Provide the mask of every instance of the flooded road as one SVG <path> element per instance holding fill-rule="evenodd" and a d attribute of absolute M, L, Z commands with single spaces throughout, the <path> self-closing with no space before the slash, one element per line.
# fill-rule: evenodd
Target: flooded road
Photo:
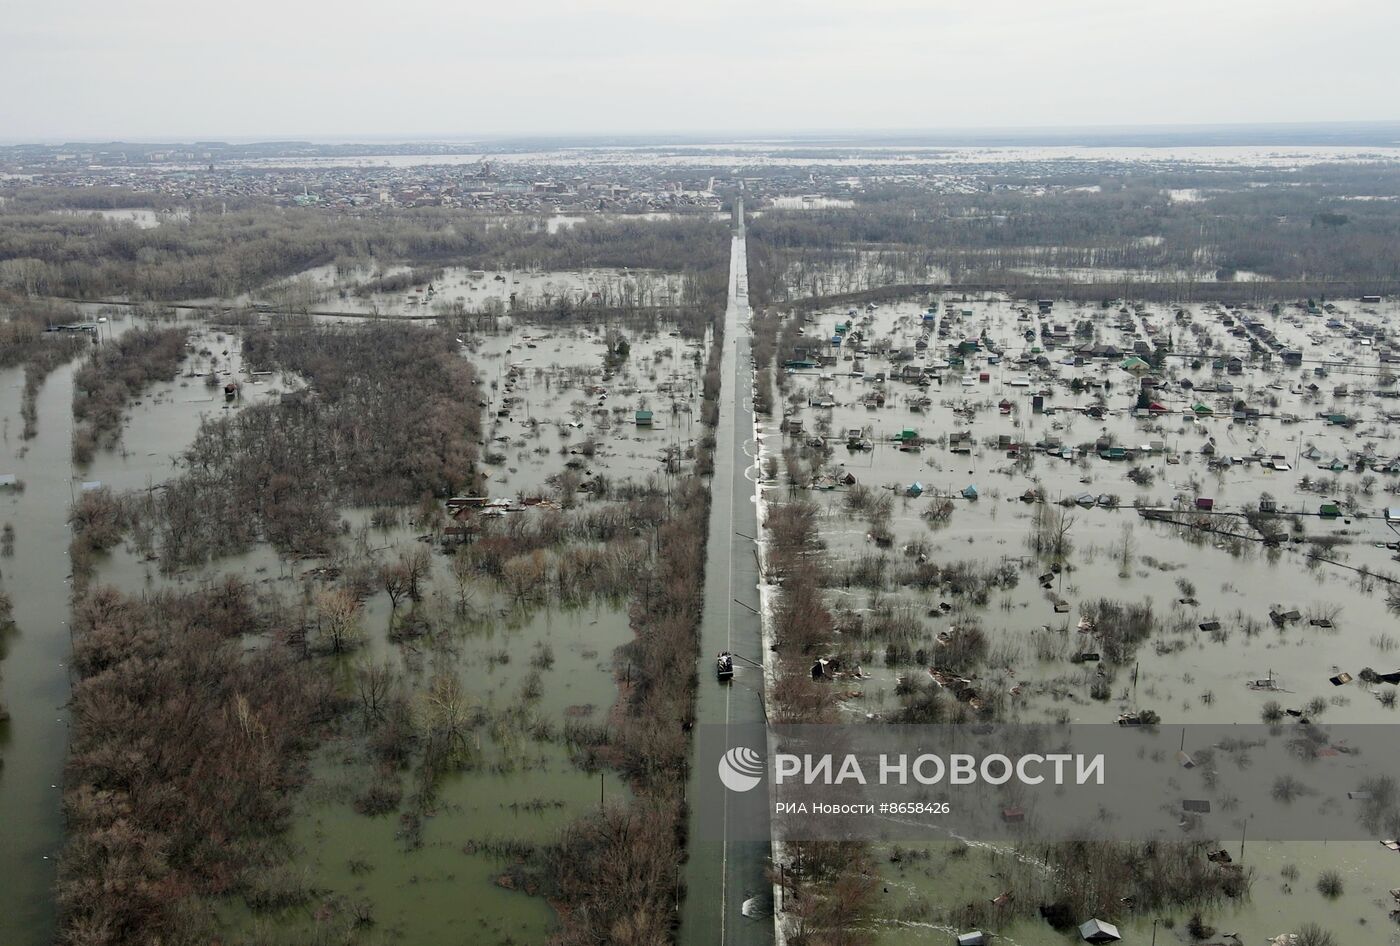
<path fill-rule="evenodd" d="M 753 416 L 751 410 L 752 358 L 749 334 L 746 240 L 741 224 L 732 237 L 730 284 L 726 318 L 706 568 L 696 719 L 698 725 L 738 725 L 764 722 L 761 636 L 754 539 L 758 528 L 754 491 Z M 772 857 L 770 844 L 730 840 L 730 812 L 742 804 L 746 816 L 768 804 L 766 790 L 740 795 L 726 792 L 725 825 L 700 824 L 692 806 L 689 859 L 685 873 L 686 890 L 680 935 L 681 944 L 760 944 L 774 941 L 770 884 L 765 875 Z M 714 771 L 691 769 L 687 796 L 723 791 Z M 715 679 L 714 658 L 723 650 L 737 655 L 733 681 L 722 684 Z"/>

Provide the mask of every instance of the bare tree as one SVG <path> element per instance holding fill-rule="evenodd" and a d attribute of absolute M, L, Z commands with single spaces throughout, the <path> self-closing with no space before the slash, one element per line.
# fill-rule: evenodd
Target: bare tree
<path fill-rule="evenodd" d="M 321 640 L 332 653 L 339 654 L 351 649 L 359 643 L 362 631 L 359 622 L 360 601 L 346 588 L 332 588 L 321 591 L 316 597 L 317 629 Z"/>

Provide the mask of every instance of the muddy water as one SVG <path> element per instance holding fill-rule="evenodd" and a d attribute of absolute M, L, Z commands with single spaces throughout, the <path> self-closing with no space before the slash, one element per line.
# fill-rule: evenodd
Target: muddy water
<path fill-rule="evenodd" d="M 517 722 L 483 732 L 478 766 L 444 780 L 417 849 L 405 845 L 397 816 L 365 818 L 351 804 L 372 773 L 353 746 L 333 742 L 314 758 L 309 789 L 298 799 L 291 833 L 292 869 L 316 893 L 310 908 L 279 914 L 253 914 L 237 903 L 216 906 L 219 927 L 239 936 L 296 944 L 342 926 L 346 904 L 364 904 L 375 920 L 354 934 L 365 942 L 542 942 L 555 920 L 545 900 L 495 884 L 508 861 L 480 844 L 546 842 L 573 818 L 628 794 L 613 773 L 587 773 L 573 765 L 558 735 L 569 720 L 602 725 L 616 694 L 611 654 L 630 637 L 625 602 L 522 614 L 506 608 L 494 587 L 480 582 L 471 589 L 473 618 L 456 620 L 448 603 L 457 594 L 440 557 L 427 607 L 449 631 L 445 646 L 428 649 L 389 641 L 391 607 L 383 594 L 365 602 L 366 645 L 338 669 L 348 679 L 360 662 L 389 660 L 421 684 L 424 673 L 443 668 L 460 675 L 475 705 L 491 719 L 518 712 Z M 237 338 L 193 323 L 190 353 L 175 381 L 153 385 L 130 405 L 118 449 L 101 452 L 86 469 L 69 470 L 73 365 L 53 374 L 39 397 L 39 437 L 18 456 L 20 371 L 0 377 L 0 408 L 8 420 L 1 473 L 15 472 L 28 485 L 24 493 L 0 492 L 0 521 L 16 525 L 16 555 L 0 561 L 0 576 L 15 602 L 18 630 L 7 642 L 2 695 L 14 718 L 0 728 L 0 812 L 0 877 L 0 943 L 43 944 L 52 938 L 52 862 L 62 842 L 59 789 L 66 742 L 68 565 L 66 513 L 78 484 L 94 480 L 119 491 L 159 487 L 202 423 L 296 386 L 296 379 L 245 375 Z M 509 498 L 540 493 L 587 439 L 598 445 L 580 471 L 616 482 L 662 475 L 665 452 L 688 449 L 697 435 L 699 386 L 692 359 L 702 349 L 671 331 L 631 335 L 631 358 L 604 383 L 607 399 L 584 393 L 583 382 L 599 382 L 605 350 L 599 332 L 518 329 L 472 341 L 471 357 L 482 373 L 489 443 L 504 459 L 489 468 L 488 495 Z M 293 597 L 315 561 L 285 562 L 267 547 L 167 577 L 127 547 L 99 557 L 96 580 L 130 591 L 194 585 L 229 572 Z M 405 526 L 370 536 L 381 555 L 416 547 L 417 531 Z M 212 363 L 244 386 L 232 405 L 203 384 Z M 368 521 L 368 510 L 345 511 L 352 533 Z M 654 410 L 653 426 L 636 426 L 634 410 Z M 104 338 L 130 329 L 128 321 L 105 324 Z M 537 661 L 547 644 L 553 662 Z"/>
<path fill-rule="evenodd" d="M 311 782 L 298 800 L 289 842 L 294 855 L 288 870 L 316 891 L 310 906 L 255 915 L 234 904 L 220 907 L 220 927 L 262 943 L 303 943 L 347 923 L 337 904 L 352 903 L 374 920 L 364 942 L 389 939 L 417 943 L 499 943 L 542 942 L 554 925 L 554 914 L 546 900 L 497 885 L 509 860 L 479 846 L 493 842 L 549 843 L 567 823 L 603 803 L 627 798 L 627 788 L 611 773 L 587 774 L 573 765 L 562 745 L 496 727 L 478 741 L 474 768 L 445 778 L 424 828 L 421 847 L 407 845 L 397 816 L 366 817 L 353 811 L 352 801 L 375 774 L 345 743 L 331 743 L 315 759 Z M 468 685 L 473 703 L 486 713 L 499 714 L 525 703 L 537 719 L 561 726 L 565 718 L 601 723 L 614 696 L 609 654 L 631 636 L 624 609 L 600 607 L 565 611 L 541 610 L 525 619 L 476 622 L 460 629 L 459 651 L 449 659 Z M 393 660 L 400 656 L 386 640 L 388 610 L 376 606 L 364 619 L 373 628 L 368 657 L 376 651 Z M 530 658 L 547 645 L 555 660 L 542 674 L 542 693 L 533 699 L 521 696 L 522 684 L 534 668 Z"/>
<path fill-rule="evenodd" d="M 49 943 L 54 923 L 49 892 L 62 830 L 59 787 L 67 742 L 68 573 L 66 516 L 74 485 L 69 469 L 72 371 L 71 364 L 52 373 L 38 398 L 38 437 L 28 442 L 20 440 L 19 404 L 23 381 L 23 370 L 0 371 L 0 414 L 4 419 L 4 439 L 0 443 L 0 472 L 17 474 L 26 486 L 22 492 L 0 489 L 0 523 L 13 523 L 15 534 L 14 557 L 0 560 L 3 587 L 13 600 L 16 629 L 3 639 L 4 660 L 0 662 L 0 697 L 12 718 L 0 725 L 0 878 L 0 943 L 38 946 Z"/>
<path fill-rule="evenodd" d="M 50 375 L 38 397 L 38 437 L 26 443 L 19 438 L 23 370 L 0 372 L 0 416 L 4 417 L 0 472 L 17 474 L 24 484 L 24 491 L 0 490 L 0 523 L 13 523 L 16 538 L 14 557 L 0 560 L 0 577 L 14 604 L 15 631 L 5 640 L 0 695 L 12 718 L 0 727 L 0 877 L 0 944 L 49 943 L 53 926 L 51 888 L 55 858 L 62 843 L 61 780 L 67 741 L 69 618 L 68 508 L 84 482 L 99 482 L 117 489 L 139 489 L 169 476 L 172 457 L 186 446 L 204 415 L 225 409 L 224 400 L 205 389 L 202 378 L 182 378 L 154 386 L 131 405 L 121 444 L 115 451 L 102 451 L 87 468 L 71 465 L 72 383 L 77 360 Z M 222 353 L 233 341 L 193 325 L 192 345 Z M 133 326 L 130 322 L 104 324 L 103 338 L 116 337 Z M 219 361 L 236 375 L 239 367 L 236 349 Z M 146 577 L 135 568 L 126 590 L 137 591 Z M 208 370 L 208 360 L 196 357 L 186 362 Z M 248 398 L 259 397 L 260 387 L 249 386 Z"/>
<path fill-rule="evenodd" d="M 326 311 L 426 318 L 433 316 L 440 305 L 459 304 L 470 312 L 495 307 L 503 314 L 517 307 L 525 309 L 546 308 L 564 299 L 575 306 L 606 301 L 613 305 L 626 300 L 648 306 L 680 302 L 684 281 L 677 275 L 642 270 L 590 269 L 573 271 L 475 270 L 463 267 L 446 267 L 441 276 L 397 292 L 376 292 L 360 296 L 355 290 L 378 275 L 375 267 L 362 267 L 343 274 L 330 264 L 311 269 L 235 301 L 244 304 L 256 301 L 297 308 L 307 306 Z M 392 275 L 409 272 L 410 266 L 385 264 L 382 273 Z"/>
<path fill-rule="evenodd" d="M 1370 346 L 1348 328 L 1395 315 L 1351 305 L 1329 329 L 1326 316 L 1254 313 L 1309 359 L 1303 369 L 1224 371 L 1223 360 L 1249 349 L 1206 307 L 1187 307 L 1222 363 L 1171 360 L 1167 377 L 1194 381 L 1195 389 L 1161 392 L 1172 414 L 1141 420 L 1129 413 L 1134 380 L 1115 363 L 1061 364 L 1065 351 L 1049 352 L 1050 370 L 1015 363 L 1033 345 L 1021 333 L 1040 327 L 1040 316 L 1023 317 L 1005 300 L 962 302 L 930 323 L 930 352 L 915 359 L 920 367 L 943 360 L 948 344 L 983 331 L 1007 346 L 1000 364 L 976 355 L 921 394 L 913 385 L 886 383 L 886 406 L 867 410 L 860 400 L 877 385 L 849 375 L 851 361 L 792 378 L 806 438 L 814 429 L 837 437 L 827 469 L 851 471 L 862 484 L 894 490 L 892 566 L 900 567 L 904 545 L 923 540 L 934 563 L 1012 561 L 1021 581 L 976 611 L 991 643 L 980 686 L 1021 691 L 1007 702 L 1012 719 L 1106 722 L 1127 709 L 1151 708 L 1166 720 L 1256 722 L 1266 699 L 1297 708 L 1318 696 L 1327 702 L 1325 721 L 1393 723 L 1397 718 L 1366 685 L 1330 686 L 1334 671 L 1395 670 L 1397 623 L 1385 604 L 1386 585 L 1345 568 L 1307 561 L 1301 544 L 1270 552 L 1251 542 L 1235 551 L 1216 538 L 1197 543 L 1181 527 L 1146 523 L 1132 509 L 1074 508 L 1070 566 L 1051 590 L 1071 606 L 1057 614 L 1026 548 L 1032 509 L 1016 497 L 1035 484 L 1052 500 L 1083 493 L 1116 495 L 1122 504 L 1189 507 L 1197 497 L 1211 497 L 1217 509 L 1252 509 L 1267 490 L 1282 509 L 1315 514 L 1321 503 L 1351 495 L 1368 518 L 1302 519 L 1307 533 L 1344 542 L 1328 555 L 1379 574 L 1398 574 L 1382 512 L 1395 476 L 1354 472 L 1353 457 L 1369 442 L 1382 461 L 1398 451 L 1386 418 L 1396 401 L 1367 393 L 1385 387 Z M 1205 913 L 1209 923 L 1250 943 L 1315 920 L 1339 934 L 1340 942 L 1400 942 L 1387 915 L 1400 861 L 1377 843 L 1248 843 L 1244 862 L 1257 872 L 1252 899 Z M 964 856 L 935 845 L 930 859 L 886 863 L 881 942 L 948 942 L 953 931 L 934 922 L 945 908 L 1002 894 L 996 875 L 1010 852 L 978 846 Z M 1075 627 L 1082 602 L 1099 597 L 1152 602 L 1165 628 L 1138 651 L 1136 685 L 1128 668 L 1117 671 L 1108 702 L 1088 698 L 1089 673 L 1064 658 L 1093 646 Z M 1172 331 L 1181 350 L 1196 347 L 1188 326 L 1173 325 L 1175 309 L 1152 308 L 1122 317 L 1132 331 L 1111 329 L 1119 314 L 1058 303 L 1052 321 L 1094 320 L 1099 341 L 1130 349 L 1133 340 Z M 995 443 L 999 435 L 1030 443 L 1058 436 L 1073 447 L 1102 436 L 1127 448 L 1161 440 L 1166 450 L 1131 462 L 1103 460 L 1093 452 L 1069 462 L 1037 453 L 1029 468 L 1016 466 Z M 864 522 L 847 514 L 841 489 L 805 493 L 824 510 L 823 534 L 837 563 L 876 552 Z M 908 667 L 886 667 L 882 644 L 861 655 L 867 676 L 843 704 L 851 718 L 878 717 L 898 707 L 893 686 Z M 924 306 L 903 305 L 854 314 L 869 323 L 866 336 L 911 346 L 922 332 Z M 1042 944 L 1069 942 L 1038 921 L 1017 921 L 995 929 L 1009 943 Z M 1089 407 L 1094 396 L 1067 389 L 1071 378 L 1109 382 L 1106 417 L 1092 418 L 1068 409 Z M 1287 471 L 1244 462 L 1211 470 L 1201 448 L 1212 439 L 1220 456 L 1280 455 Z M 935 494 L 953 497 L 954 511 L 947 526 L 933 530 L 920 518 Z M 832 604 L 859 611 L 871 607 L 872 593 L 852 587 L 832 589 Z M 815 316 L 806 333 L 823 351 L 843 310 Z M 1328 901 L 1315 890 L 1317 874 L 1338 869 L 1346 880 L 1344 895 Z M 918 452 L 900 452 L 889 441 L 906 426 L 935 441 Z M 1149 941 L 1153 919 L 1112 917 L 1133 941 Z M 877 446 L 868 454 L 845 450 L 845 430 L 862 426 Z M 1279 605 L 1300 610 L 1306 620 L 1280 629 L 1268 621 L 1269 610 Z M 882 597 L 911 604 L 920 616 L 939 599 L 905 590 Z M 1262 410 L 1258 421 L 1231 424 L 1230 408 L 1236 398 Z M 1188 913 L 1177 912 L 1174 931 L 1159 927 L 1160 942 L 1182 942 Z M 952 453 L 945 438 L 953 431 L 971 432 L 970 452 Z M 1283 692 L 1259 693 L 1244 684 L 1272 673 Z M 1325 422 L 1317 413 L 1345 412 L 1357 422 L 1350 430 Z M 950 619 L 925 619 L 926 649 L 936 655 L 932 638 Z M 1043 390 L 1055 414 L 1034 414 L 1029 394 Z M 1133 465 L 1152 471 L 1152 485 L 1139 486 L 1125 476 Z M 774 419 L 764 427 L 769 451 L 785 442 Z M 1040 660 L 1035 640 L 1049 635 L 1059 656 Z M 867 356 L 866 372 L 898 370 L 891 361 Z M 1213 407 L 1214 415 L 1196 419 L 1184 412 L 1197 401 Z M 1216 636 L 1196 630 L 1207 619 L 1221 620 L 1226 633 Z M 1312 615 L 1332 615 L 1333 631 L 1307 625 Z M 1331 481 L 1325 492 L 1304 489 L 1304 477 Z M 1181 578 L 1193 583 L 1195 603 L 1182 603 Z M 1125 527 L 1132 553 L 1126 570 L 1120 558 Z M 970 484 L 981 493 L 975 502 L 957 495 Z M 926 490 L 919 499 L 904 496 L 914 481 Z M 1283 877 L 1285 864 L 1297 866 L 1297 878 Z M 1224 382 L 1235 391 L 1201 392 Z M 807 396 L 835 406 L 810 407 Z"/>
<path fill-rule="evenodd" d="M 447 943 L 541 942 L 554 926 L 554 913 L 544 900 L 497 884 L 510 859 L 492 852 L 490 842 L 547 843 L 573 818 L 625 797 L 628 789 L 611 772 L 587 773 L 576 768 L 560 743 L 531 732 L 528 722 L 484 727 L 473 767 L 445 779 L 423 828 L 422 847 L 407 845 L 396 815 L 368 818 L 353 811 L 353 799 L 374 775 L 359 749 L 337 741 L 319 754 L 294 816 L 292 871 L 316 892 L 311 906 L 268 915 L 225 904 L 220 913 L 223 927 L 263 942 L 301 943 L 346 921 L 342 904 L 356 904 L 373 918 L 373 926 L 355 934 L 359 940 Z M 656 475 L 664 450 L 685 448 L 693 435 L 698 392 L 688 365 L 696 349 L 666 332 L 632 338 L 632 358 L 604 385 L 608 398 L 582 391 L 579 371 L 596 375 L 605 354 L 598 333 L 520 328 L 507 334 L 471 339 L 471 357 L 483 381 L 487 449 L 502 458 L 488 466 L 488 496 L 510 498 L 549 492 L 547 481 L 574 461 L 583 476 L 603 475 L 616 482 Z M 387 635 L 393 615 L 383 595 L 367 600 L 363 622 L 371 633 L 363 652 L 347 660 L 346 673 L 366 660 L 387 661 L 404 671 L 421 691 L 425 671 L 444 669 L 459 674 L 475 707 L 493 720 L 520 709 L 556 733 L 570 720 L 602 725 L 616 694 L 612 653 L 632 636 L 624 603 L 520 614 L 507 608 L 492 585 L 476 582 L 470 590 L 472 620 L 457 620 L 448 605 L 456 593 L 440 561 L 426 607 L 447 630 L 447 640 L 427 647 L 392 643 Z M 414 529 L 398 529 L 371 539 L 386 556 L 415 547 Z M 633 411 L 644 408 L 656 412 L 652 427 L 637 427 Z M 577 452 L 585 439 L 598 445 L 589 457 Z M 411 773 L 403 775 L 405 800 L 413 790 Z M 538 657 L 547 649 L 554 661 L 542 668 Z M 527 682 L 538 673 L 537 692 L 526 692 Z"/>
<path fill-rule="evenodd" d="M 586 440 L 598 444 L 594 457 L 573 456 L 584 463 L 581 473 L 603 472 L 615 480 L 627 478 L 642 480 L 659 472 L 658 460 L 666 450 L 688 451 L 700 437 L 699 388 L 694 361 L 703 348 L 700 342 L 688 342 L 668 332 L 632 338 L 632 355 L 618 376 L 600 383 L 600 391 L 588 395 L 573 378 L 575 372 L 602 366 L 607 350 L 601 334 L 595 331 L 533 329 L 524 325 L 512 332 L 473 339 L 472 359 L 492 403 L 484 422 L 489 437 L 488 450 L 505 456 L 505 461 L 488 467 L 492 495 L 514 496 L 543 490 L 547 477 L 558 472 Z M 638 426 L 634 412 L 649 409 L 653 415 L 650 426 Z M 517 398 L 508 408 L 504 399 Z"/>

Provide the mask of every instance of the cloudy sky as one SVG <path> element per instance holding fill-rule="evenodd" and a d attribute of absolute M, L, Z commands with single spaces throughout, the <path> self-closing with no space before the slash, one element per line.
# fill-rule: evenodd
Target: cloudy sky
<path fill-rule="evenodd" d="M 135 138 L 447 136 L 651 132 L 752 132 L 1196 123 L 1393 120 L 1400 118 L 1400 61 L 1391 48 L 1400 33 L 1400 3 L 1395 0 L 907 0 L 399 0 L 371 3 L 360 0 L 7 0 L 0 18 L 0 140 Z"/>

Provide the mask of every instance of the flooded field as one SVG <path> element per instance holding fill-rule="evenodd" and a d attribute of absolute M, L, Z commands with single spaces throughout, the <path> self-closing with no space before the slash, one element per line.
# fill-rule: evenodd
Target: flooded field
<path fill-rule="evenodd" d="M 548 309 L 555 306 L 616 305 L 659 306 L 680 303 L 683 284 L 679 276 L 640 271 L 596 270 L 563 272 L 474 270 L 457 267 L 418 269 L 405 265 L 339 271 L 335 265 L 325 265 L 273 285 L 248 297 L 244 304 L 262 303 L 288 309 L 317 309 L 387 317 L 431 317 L 448 312 L 504 314 L 517 310 Z"/>
<path fill-rule="evenodd" d="M 166 222 L 176 222 L 189 219 L 189 210 L 169 210 L 163 211 L 150 208 L 135 207 L 95 210 L 63 210 L 58 212 L 70 215 L 91 215 L 117 223 L 129 223 L 141 229 L 152 229 Z"/>
<path fill-rule="evenodd" d="M 949 667 L 973 683 L 979 702 L 998 718 L 1023 722 L 1104 722 L 1150 710 L 1165 722 L 1257 722 L 1270 711 L 1324 717 L 1327 722 L 1394 723 L 1395 688 L 1366 676 L 1400 667 L 1392 608 L 1397 537 L 1386 514 L 1400 483 L 1389 419 L 1396 414 L 1396 377 L 1385 360 L 1394 305 L 1349 303 L 1231 311 L 1215 306 L 1029 305 L 993 296 L 820 311 L 804 319 L 794 356 L 786 377 L 786 402 L 761 424 L 770 501 L 815 502 L 828 561 L 827 605 L 837 620 L 833 656 L 853 671 L 832 683 L 847 722 L 899 717 L 907 680 Z M 1370 843 L 1279 843 L 1250 839 L 1243 862 L 1255 873 L 1249 898 L 1201 909 L 1209 926 L 1253 943 L 1316 921 L 1347 942 L 1400 942 L 1388 914 L 1397 863 L 1378 838 Z M 1023 855 L 995 844 L 951 844 L 877 850 L 883 883 L 877 922 L 881 942 L 949 942 L 959 904 L 1038 896 L 1035 890 L 1007 890 L 1005 877 Z M 1087 619 L 1100 599 L 1147 604 L 1154 618 L 1148 638 L 1115 664 L 1079 656 L 1106 648 Z M 1127 910 L 1114 919 L 1129 940 L 1146 942 L 1157 920 L 1162 942 L 1187 942 L 1189 910 L 1135 917 Z M 1069 943 L 1036 918 L 989 925 L 1002 943 Z M 922 568 L 963 568 L 979 591 L 911 585 L 908 577 Z M 1346 878 L 1341 893 L 1324 897 L 1315 880 L 1330 869 Z M 1063 546 L 1046 555 L 1046 522 Z"/>
<path fill-rule="evenodd" d="M 284 862 L 242 900 L 206 899 L 198 907 L 231 942 L 542 942 L 557 925 L 553 908 L 513 865 L 534 845 L 551 843 L 578 816 L 628 799 L 630 789 L 613 769 L 580 761 L 579 734 L 605 729 L 627 667 L 614 654 L 633 637 L 626 594 L 560 600 L 548 586 L 507 586 L 497 579 L 453 567 L 460 530 L 526 530 L 583 502 L 604 519 L 637 497 L 665 496 L 692 459 L 698 440 L 704 339 L 688 339 L 673 325 L 534 327 L 505 318 L 492 331 L 463 338 L 459 356 L 473 363 L 480 381 L 485 495 L 434 513 L 432 525 L 407 509 L 342 509 L 344 536 L 332 556 L 280 556 L 266 544 L 198 566 L 169 569 L 132 539 L 100 555 L 88 586 L 109 585 L 134 595 L 207 588 L 230 574 L 291 607 L 304 607 L 328 574 L 410 560 L 426 549 L 429 566 L 410 602 L 378 590 L 358 608 L 359 646 L 326 661 L 347 698 L 360 705 L 367 673 L 385 673 L 416 713 L 460 712 L 468 761 L 424 790 L 413 767 L 388 782 L 403 782 L 404 803 L 383 806 L 367 791 L 386 782 L 367 752 L 357 709 L 310 758 L 307 785 L 296 795 Z M 70 575 L 68 509 L 86 490 L 137 496 L 166 488 L 203 423 L 281 399 L 307 385 L 292 374 L 253 372 L 244 365 L 239 331 L 166 320 L 188 332 L 185 357 L 174 380 L 151 385 L 127 405 L 118 444 L 75 466 L 70 449 L 75 362 L 49 376 L 38 398 L 38 437 L 23 442 L 17 434 L 22 371 L 0 374 L 6 457 L 0 473 L 17 475 L 20 488 L 0 488 L 0 520 L 14 527 L 13 553 L 0 563 L 5 588 L 14 601 L 15 630 L 4 639 L 1 789 L 0 865 L 11 879 L 0 896 L 0 939 L 7 944 L 47 944 L 53 932 L 52 869 L 63 842 L 61 796 L 67 727 Z M 94 305 L 103 345 L 143 324 Z M 629 538 L 597 549 L 645 561 L 646 542 Z"/>

